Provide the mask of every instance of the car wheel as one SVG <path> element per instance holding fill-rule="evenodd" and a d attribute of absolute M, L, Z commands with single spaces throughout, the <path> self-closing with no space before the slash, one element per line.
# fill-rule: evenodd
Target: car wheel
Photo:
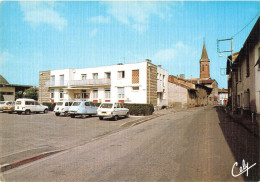
<path fill-rule="evenodd" d="M 44 113 L 48 113 L 48 109 L 46 109 L 45 108 Z"/>
<path fill-rule="evenodd" d="M 118 116 L 116 116 L 118 115 L 114 116 L 114 121 L 117 121 L 118 120 Z"/>
<path fill-rule="evenodd" d="M 102 120 L 103 120 L 103 117 L 100 116 L 99 119 Z"/>
<path fill-rule="evenodd" d="M 22 112 L 17 112 L 19 116 L 20 114 L 21 116 Z"/>
<path fill-rule="evenodd" d="M 86 115 L 84 115 L 80 116 L 84 119 L 86 118 Z"/>
<path fill-rule="evenodd" d="M 75 115 L 71 115 L 71 118 L 75 118 Z"/>
<path fill-rule="evenodd" d="M 55 115 L 57 116 L 61 116 L 59 115 L 61 114 L 56 112 Z"/>
<path fill-rule="evenodd" d="M 7 113 L 11 114 L 14 112 L 11 111 Z"/>
<path fill-rule="evenodd" d="M 29 115 L 30 114 L 30 110 L 26 110 L 25 113 L 25 115 Z"/>
<path fill-rule="evenodd" d="M 64 112 L 64 116 L 68 116 L 68 112 Z"/>
<path fill-rule="evenodd" d="M 87 116 L 91 117 L 93 115 L 90 114 Z"/>

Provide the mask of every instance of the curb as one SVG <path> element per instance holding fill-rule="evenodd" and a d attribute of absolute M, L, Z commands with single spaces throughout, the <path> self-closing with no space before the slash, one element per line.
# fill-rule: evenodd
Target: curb
<path fill-rule="evenodd" d="M 44 158 L 49 156 L 60 152 L 64 150 L 54 150 L 56 151 L 45 152 L 35 156 L 21 160 L 22 161 L 18 161 L 8 164 L 4 164 L 0 166 L 0 170 L 1 172 L 5 172 L 6 171 L 20 166 L 34 161 Z"/>

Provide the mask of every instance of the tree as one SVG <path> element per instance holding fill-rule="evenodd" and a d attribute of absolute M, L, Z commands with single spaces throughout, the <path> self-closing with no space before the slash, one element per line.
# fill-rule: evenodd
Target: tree
<path fill-rule="evenodd" d="M 24 93 L 24 97 L 26 98 L 35 99 L 33 100 L 38 100 L 38 90 L 35 86 L 34 88 L 27 89 Z"/>

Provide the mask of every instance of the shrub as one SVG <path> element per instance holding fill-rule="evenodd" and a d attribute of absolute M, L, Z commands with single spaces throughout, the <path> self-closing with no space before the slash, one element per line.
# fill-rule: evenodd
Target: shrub
<path fill-rule="evenodd" d="M 53 111 L 55 106 L 56 106 L 56 103 L 45 102 L 41 104 L 47 106 L 48 106 L 48 110 L 51 111 Z"/>
<path fill-rule="evenodd" d="M 152 114 L 154 111 L 154 106 L 151 104 L 136 104 L 124 103 L 124 107 L 128 108 L 129 110 L 129 114 L 134 115 L 152 115 Z"/>

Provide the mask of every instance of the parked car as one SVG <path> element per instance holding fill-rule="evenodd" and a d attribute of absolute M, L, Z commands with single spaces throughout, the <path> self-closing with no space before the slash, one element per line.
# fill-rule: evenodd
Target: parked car
<path fill-rule="evenodd" d="M 93 102 L 89 101 L 74 101 L 72 105 L 71 105 L 69 109 L 69 113 L 71 117 L 71 118 L 75 118 L 76 115 L 80 115 L 84 118 L 87 115 L 92 116 L 90 115 L 95 115 L 98 108 L 98 107 L 95 106 Z"/>
<path fill-rule="evenodd" d="M 60 101 L 62 102 L 57 102 L 55 107 L 54 110 L 56 116 L 60 116 L 61 114 L 65 114 L 63 115 L 68 116 L 68 112 L 71 105 L 72 105 L 73 101 Z"/>
<path fill-rule="evenodd" d="M 0 111 L 2 111 L 2 107 L 5 106 L 6 106 L 7 103 L 11 101 L 0 101 Z"/>
<path fill-rule="evenodd" d="M 104 117 L 113 118 L 115 121 L 118 120 L 119 117 L 129 117 L 129 109 L 124 107 L 122 103 L 117 102 L 113 103 L 112 102 L 108 102 L 106 103 L 102 103 L 99 107 L 97 111 L 97 116 L 99 116 L 99 119 L 102 120 L 103 120 Z"/>
<path fill-rule="evenodd" d="M 9 101 L 11 102 L 7 102 L 5 106 L 2 107 L 3 112 L 13 113 L 15 109 L 15 101 Z"/>
<path fill-rule="evenodd" d="M 27 99 L 23 98 L 21 99 L 17 99 L 15 103 L 15 110 L 19 115 L 23 112 L 27 115 L 31 113 L 32 112 L 38 113 L 40 112 L 47 113 L 48 111 L 48 107 L 40 104 L 39 102 L 34 100 L 35 99 Z"/>

